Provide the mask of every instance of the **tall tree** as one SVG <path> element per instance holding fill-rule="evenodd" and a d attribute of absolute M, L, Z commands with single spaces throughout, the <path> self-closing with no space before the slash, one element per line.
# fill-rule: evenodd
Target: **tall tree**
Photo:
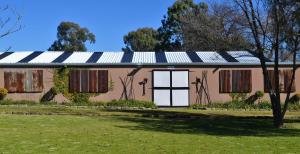
<path fill-rule="evenodd" d="M 264 78 L 264 81 L 270 91 L 269 96 L 272 104 L 273 118 L 274 126 L 278 128 L 283 126 L 283 121 L 290 99 L 290 94 L 295 78 L 295 72 L 297 68 L 296 63 L 296 59 L 297 53 L 300 49 L 300 25 L 298 21 L 299 14 L 296 12 L 299 10 L 300 4 L 294 0 L 235 0 L 242 13 L 246 16 L 249 30 L 251 32 L 252 38 L 256 47 L 254 51 L 258 53 Z M 280 58 L 280 54 L 282 51 L 287 52 L 293 56 L 292 61 L 293 61 L 291 78 L 287 80 L 288 86 L 286 91 L 286 95 L 284 103 L 282 108 L 281 101 L 281 92 L 279 74 Z M 274 59 L 274 66 L 267 66 L 264 56 L 266 53 L 271 54 Z M 269 74 L 267 70 L 271 68 L 275 70 L 273 74 Z M 274 84 L 270 81 L 270 76 L 274 76 L 275 78 Z"/>
<path fill-rule="evenodd" d="M 123 51 L 155 51 L 157 47 L 159 42 L 158 37 L 158 33 L 155 29 L 151 28 L 141 28 L 134 31 L 132 31 L 125 35 L 123 39 L 126 46 L 127 47 L 123 48 Z"/>
<path fill-rule="evenodd" d="M 20 23 L 21 19 L 21 16 L 12 8 L 7 5 L 3 6 L 0 6 L 0 39 L 1 39 L 7 36 L 20 30 L 21 30 L 22 26 Z M 10 47 L 9 47 L 5 50 L 9 50 L 12 48 Z"/>
<path fill-rule="evenodd" d="M 211 5 L 201 2 L 197 4 L 192 0 L 177 0 L 172 6 L 168 8 L 167 14 L 162 21 L 162 26 L 158 30 L 160 43 L 159 50 L 193 50 L 242 50 L 251 46 L 251 44 L 246 38 L 244 24 L 246 22 L 245 17 L 229 5 L 222 3 L 215 3 Z"/>
<path fill-rule="evenodd" d="M 204 3 L 200 3 L 198 10 L 190 10 L 184 14 L 179 17 L 182 31 L 183 38 L 183 48 L 186 50 L 192 50 L 190 51 L 201 50 L 205 51 L 209 50 L 212 51 L 239 50 L 243 50 L 251 47 L 250 41 L 246 39 L 246 35 L 244 25 L 245 21 L 246 23 L 245 17 L 241 15 L 238 11 L 231 6 L 226 4 L 220 4 L 216 3 L 212 5 L 209 10 L 208 6 Z"/>
<path fill-rule="evenodd" d="M 167 14 L 161 22 L 162 22 L 162 26 L 158 29 L 159 35 L 159 40 L 161 40 L 160 46 L 160 50 L 172 51 L 177 50 L 182 50 L 183 36 L 181 24 L 179 18 L 188 11 L 190 10 L 194 10 L 198 9 L 198 5 L 193 2 L 193 0 L 177 0 L 172 6 L 168 8 L 168 10 Z"/>
<path fill-rule="evenodd" d="M 71 22 L 61 22 L 57 29 L 57 40 L 55 41 L 54 42 L 48 50 L 51 51 L 85 51 L 87 50 L 85 44 L 88 41 L 93 44 L 96 40 L 95 39 L 95 35 L 88 30 L 87 28 L 83 28 L 78 25 L 78 24 Z"/>

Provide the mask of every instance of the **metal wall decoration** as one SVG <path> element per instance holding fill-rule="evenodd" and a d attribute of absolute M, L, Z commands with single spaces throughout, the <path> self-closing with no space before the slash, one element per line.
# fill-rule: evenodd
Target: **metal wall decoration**
<path fill-rule="evenodd" d="M 207 80 L 207 75 L 208 71 L 202 71 L 202 78 L 200 78 L 196 77 L 196 81 L 191 84 L 195 84 L 196 91 L 197 95 L 196 100 L 196 104 L 210 104 L 211 102 L 209 91 L 209 88 Z"/>
<path fill-rule="evenodd" d="M 136 68 L 134 69 L 124 77 L 119 77 L 120 80 L 122 85 L 122 89 L 123 89 L 122 93 L 120 97 L 120 101 L 121 99 L 130 100 L 131 100 L 135 98 L 134 90 L 133 85 L 134 78 L 135 74 L 142 68 Z"/>
<path fill-rule="evenodd" d="M 146 78 L 144 78 L 144 80 L 140 82 L 139 81 L 139 85 L 142 85 L 143 87 L 142 96 L 145 96 L 146 92 L 145 91 L 145 86 L 147 83 L 148 79 Z"/>

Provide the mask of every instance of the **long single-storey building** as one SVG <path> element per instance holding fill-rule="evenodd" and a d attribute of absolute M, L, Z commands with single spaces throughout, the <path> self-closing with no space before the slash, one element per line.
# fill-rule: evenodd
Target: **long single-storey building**
<path fill-rule="evenodd" d="M 263 91 L 268 92 L 264 85 L 262 71 L 259 60 L 256 54 L 246 51 L 208 52 L 81 52 L 35 51 L 27 52 L 0 52 L 0 88 L 5 88 L 10 92 L 6 98 L 16 100 L 31 100 L 38 101 L 54 86 L 53 73 L 56 68 L 67 67 L 72 69 L 68 75 L 69 81 L 69 92 L 82 93 L 100 93 L 90 98 L 91 101 L 109 101 L 115 99 L 132 99 L 153 101 L 159 106 L 166 106 L 170 107 L 181 106 L 189 106 L 196 103 L 219 102 L 223 102 L 231 100 L 230 93 L 248 93 L 252 95 L 257 91 Z M 284 97 L 287 86 L 290 81 L 292 64 L 290 63 L 280 63 L 280 78 L 282 94 Z M 292 90 L 295 93 L 300 91 L 300 71 L 296 70 L 296 78 Z M 54 100 L 58 102 L 68 101 L 63 95 L 57 95 Z M 270 59 L 266 58 L 268 67 L 274 64 Z M 268 99 L 268 95 L 265 95 L 263 99 Z M 273 69 L 270 67 L 270 73 Z"/>

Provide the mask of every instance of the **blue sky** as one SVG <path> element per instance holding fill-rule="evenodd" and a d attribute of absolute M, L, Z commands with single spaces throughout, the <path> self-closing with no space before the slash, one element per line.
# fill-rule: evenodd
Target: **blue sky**
<path fill-rule="evenodd" d="M 175 0 L 83 0 L 5 0 L 0 0 L 1 4 L 7 4 L 16 9 L 18 13 L 22 15 L 22 19 L 21 23 L 24 27 L 22 30 L 7 37 L 0 40 L 0 50 L 4 50 L 11 45 L 13 51 L 34 50 L 47 50 L 48 48 L 56 38 L 57 27 L 61 21 L 70 21 L 78 23 L 83 27 L 87 27 L 92 32 L 96 35 L 96 43 L 92 45 L 88 45 L 88 50 L 95 51 L 119 51 L 124 46 L 123 41 L 123 36 L 131 31 L 141 27 L 151 27 L 156 28 L 160 26 L 163 15 L 167 13 L 167 8 L 173 4 Z"/>

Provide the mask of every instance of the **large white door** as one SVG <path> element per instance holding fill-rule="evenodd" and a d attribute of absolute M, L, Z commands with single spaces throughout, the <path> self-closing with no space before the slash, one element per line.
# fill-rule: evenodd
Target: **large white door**
<path fill-rule="evenodd" d="M 189 106 L 189 76 L 188 71 L 174 70 L 168 71 L 170 70 L 164 71 L 166 70 L 156 70 L 158 71 L 153 71 L 153 100 L 156 104 L 158 106 Z"/>

